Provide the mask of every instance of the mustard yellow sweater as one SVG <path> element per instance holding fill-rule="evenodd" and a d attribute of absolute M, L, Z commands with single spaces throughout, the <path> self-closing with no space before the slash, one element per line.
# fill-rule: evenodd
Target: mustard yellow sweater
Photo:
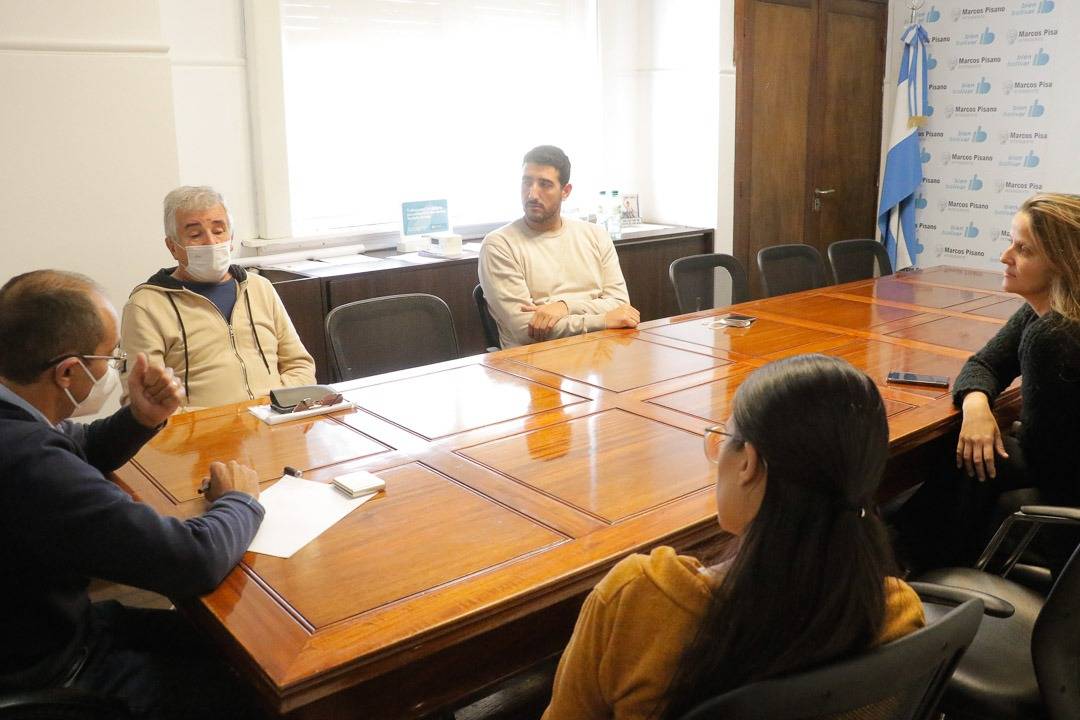
<path fill-rule="evenodd" d="M 692 640 L 710 600 L 710 583 L 702 565 L 692 557 L 678 556 L 671 547 L 659 547 L 648 556 L 635 554 L 623 560 L 600 582 L 586 600 L 572 636 L 558 666 L 551 703 L 543 716 L 544 720 L 617 718 L 623 720 L 650 718 L 667 689 L 681 655 Z M 911 633 L 925 624 L 922 606 L 915 592 L 903 580 L 888 578 L 885 623 L 879 642 L 885 643 Z"/>

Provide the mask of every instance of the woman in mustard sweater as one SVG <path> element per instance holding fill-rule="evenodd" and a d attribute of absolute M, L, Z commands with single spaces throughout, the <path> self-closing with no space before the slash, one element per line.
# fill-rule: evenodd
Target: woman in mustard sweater
<path fill-rule="evenodd" d="M 558 669 L 546 720 L 604 718 L 678 718 L 705 699 L 752 682 L 829 662 L 908 634 L 924 624 L 922 606 L 912 589 L 892 575 L 893 562 L 884 526 L 875 512 L 875 495 L 887 460 L 888 432 L 882 400 L 871 379 L 842 360 L 820 355 L 803 355 L 775 362 L 756 371 L 739 388 L 727 428 L 710 428 L 705 435 L 705 453 L 718 466 L 716 494 L 720 527 L 738 537 L 738 548 L 731 559 L 709 568 L 666 547 L 622 560 L 589 595 Z"/>

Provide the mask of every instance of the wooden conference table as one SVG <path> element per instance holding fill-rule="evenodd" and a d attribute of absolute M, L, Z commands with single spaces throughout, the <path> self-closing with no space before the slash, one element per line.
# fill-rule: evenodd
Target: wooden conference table
<path fill-rule="evenodd" d="M 216 591 L 184 608 L 209 633 L 274 710 L 300 717 L 399 717 L 429 713 L 561 649 L 569 635 L 581 597 L 621 556 L 665 543 L 683 550 L 716 539 L 714 474 L 702 451 L 703 428 L 727 420 L 734 391 L 751 370 L 773 359 L 812 350 L 845 358 L 877 380 L 886 402 L 894 458 L 956 428 L 958 417 L 945 390 L 884 384 L 890 369 L 955 377 L 966 358 L 988 340 L 1021 303 L 1000 290 L 1000 274 L 954 268 L 935 268 L 747 303 L 736 309 L 760 318 L 748 329 L 709 326 L 711 311 L 645 323 L 635 331 L 611 331 L 569 338 L 341 384 L 357 409 L 269 427 L 236 404 L 178 416 L 116 476 L 133 494 L 165 513 L 192 517 L 206 508 L 196 489 L 211 460 L 236 458 L 253 466 L 267 485 L 289 464 L 317 482 L 363 468 L 384 478 L 388 488 L 288 559 L 249 553 Z M 1019 402 L 1014 386 L 1004 404 Z"/>

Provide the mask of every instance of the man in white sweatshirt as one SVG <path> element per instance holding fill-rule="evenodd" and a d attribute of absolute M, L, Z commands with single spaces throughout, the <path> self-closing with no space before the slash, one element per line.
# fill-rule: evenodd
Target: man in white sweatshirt
<path fill-rule="evenodd" d="M 560 148 L 540 145 L 524 155 L 520 196 L 525 216 L 486 235 L 482 246 L 478 269 L 480 282 L 491 313 L 499 328 L 500 341 L 503 348 L 604 329 L 637 327 L 641 313 L 630 305 L 626 286 L 611 237 L 598 225 L 560 216 L 561 205 L 571 192 L 569 159 Z"/>

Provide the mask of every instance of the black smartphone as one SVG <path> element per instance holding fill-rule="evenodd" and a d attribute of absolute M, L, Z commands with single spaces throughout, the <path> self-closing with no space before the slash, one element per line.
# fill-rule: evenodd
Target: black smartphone
<path fill-rule="evenodd" d="M 722 317 L 726 319 L 734 321 L 743 321 L 749 323 L 751 323 L 757 319 L 757 317 L 734 313 L 730 313 Z"/>
<path fill-rule="evenodd" d="M 901 384 L 924 385 L 945 388 L 949 387 L 950 378 L 946 376 L 941 376 L 922 374 L 900 371 L 890 371 L 887 376 L 887 382 Z"/>

